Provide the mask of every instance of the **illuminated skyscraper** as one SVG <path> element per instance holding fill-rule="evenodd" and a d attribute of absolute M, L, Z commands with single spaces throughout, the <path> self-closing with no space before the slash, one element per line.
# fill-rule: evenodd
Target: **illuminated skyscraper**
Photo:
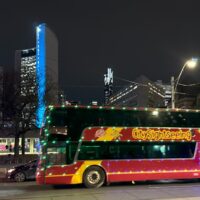
<path fill-rule="evenodd" d="M 107 74 L 104 74 L 104 102 L 106 106 L 109 102 L 109 99 L 110 97 L 113 93 L 113 72 L 111 68 L 108 68 L 107 70 Z"/>
<path fill-rule="evenodd" d="M 50 28 L 48 28 L 46 24 L 41 24 L 36 27 L 36 47 L 31 49 L 17 50 L 15 56 L 15 73 L 16 77 L 15 80 L 17 84 L 20 88 L 20 92 L 21 96 L 33 95 L 37 95 L 37 105 L 35 105 L 36 111 L 36 126 L 41 127 L 44 115 L 46 105 L 54 104 L 58 102 L 58 42 L 57 38 Z"/>
<path fill-rule="evenodd" d="M 32 49 L 16 50 L 15 55 L 15 95 L 17 98 L 20 94 L 22 103 L 28 102 L 27 101 L 29 99 L 33 100 L 28 103 L 26 103 L 23 110 L 21 114 L 23 119 L 27 120 L 30 119 L 30 123 L 29 126 L 31 126 L 34 122 L 35 124 L 35 117 L 34 112 L 36 108 L 36 100 L 37 92 L 36 94 L 37 89 L 36 80 L 36 49 L 34 48 L 30 48 Z"/>
<path fill-rule="evenodd" d="M 36 53 L 36 49 L 34 48 L 30 48 L 32 49 L 17 50 L 15 53 L 15 66 L 17 74 L 16 78 L 18 78 L 17 82 L 20 86 L 20 92 L 21 96 L 34 95 L 36 95 Z"/>
<path fill-rule="evenodd" d="M 57 38 L 50 28 L 48 28 L 46 24 L 40 24 L 36 29 L 36 78 L 38 89 L 37 94 L 38 92 L 38 102 L 36 116 L 36 126 L 41 127 L 43 120 L 45 110 L 45 106 L 47 106 L 47 104 L 54 104 L 58 102 L 58 42 Z"/>

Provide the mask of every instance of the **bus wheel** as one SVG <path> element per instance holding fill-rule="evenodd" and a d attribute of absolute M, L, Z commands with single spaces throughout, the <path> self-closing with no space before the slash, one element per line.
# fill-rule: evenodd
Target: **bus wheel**
<path fill-rule="evenodd" d="M 102 168 L 96 166 L 92 166 L 87 169 L 86 170 L 84 173 L 83 177 L 83 181 L 84 185 L 88 188 L 96 188 L 100 187 L 104 184 L 105 180 L 105 174 Z"/>

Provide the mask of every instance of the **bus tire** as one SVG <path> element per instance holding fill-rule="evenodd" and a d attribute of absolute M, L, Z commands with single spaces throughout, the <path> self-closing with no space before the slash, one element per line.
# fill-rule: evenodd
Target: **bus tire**
<path fill-rule="evenodd" d="M 100 187 L 104 184 L 105 180 L 105 173 L 103 169 L 97 166 L 92 166 L 87 169 L 86 170 L 84 173 L 83 177 L 83 181 L 84 185 L 88 188 L 96 188 Z"/>

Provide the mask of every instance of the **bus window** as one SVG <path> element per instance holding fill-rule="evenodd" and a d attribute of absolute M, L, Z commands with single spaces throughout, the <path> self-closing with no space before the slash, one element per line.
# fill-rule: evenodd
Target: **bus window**
<path fill-rule="evenodd" d="M 165 150 L 164 145 L 157 144 L 153 143 L 155 144 L 150 145 L 152 144 L 146 144 L 147 152 L 147 158 L 152 159 L 159 159 L 164 158 L 166 153 L 165 154 Z"/>
<path fill-rule="evenodd" d="M 50 147 L 48 148 L 47 149 L 47 163 L 50 165 L 56 165 L 65 164 L 66 162 L 66 148 L 64 147 Z"/>
<path fill-rule="evenodd" d="M 115 143 L 111 144 L 109 147 L 108 156 L 109 159 L 119 159 L 120 157 L 120 152 L 119 145 L 117 144 L 113 144 Z"/>
<path fill-rule="evenodd" d="M 166 157 L 169 158 L 192 158 L 194 156 L 195 146 L 195 142 L 187 142 L 183 143 L 176 143 L 166 144 L 166 149 L 167 149 L 166 153 Z"/>
<path fill-rule="evenodd" d="M 194 155 L 195 146 L 195 142 L 186 142 L 182 143 L 174 142 L 169 142 L 161 144 L 159 143 L 148 143 L 146 144 L 147 156 L 148 159 L 155 159 L 172 158 L 192 158 Z"/>
<path fill-rule="evenodd" d="M 107 152 L 106 148 L 107 150 L 106 144 L 105 144 L 101 142 L 90 143 L 86 142 L 81 145 L 80 151 L 78 156 L 78 160 L 94 160 L 103 159 L 107 159 Z"/>
<path fill-rule="evenodd" d="M 72 164 L 74 160 L 75 155 L 77 150 L 78 143 L 76 142 L 72 142 L 68 144 L 67 145 L 67 156 L 66 160 L 67 158 L 66 163 L 68 164 Z"/>
<path fill-rule="evenodd" d="M 108 154 L 109 159 L 141 159 L 145 158 L 145 149 L 143 144 L 141 143 L 129 143 L 129 144 L 122 142 L 118 142 L 120 143 L 113 144 L 109 146 L 109 150 L 107 154 Z"/>
<path fill-rule="evenodd" d="M 142 143 L 138 144 L 140 143 L 129 143 L 128 145 L 125 143 L 119 143 L 120 151 L 120 158 L 123 159 L 141 159 L 145 158 L 145 149 L 143 144 Z"/>
<path fill-rule="evenodd" d="M 99 159 L 99 150 L 100 146 L 82 146 L 81 149 L 81 151 L 80 151 L 78 159 L 81 160 L 92 160 Z"/>

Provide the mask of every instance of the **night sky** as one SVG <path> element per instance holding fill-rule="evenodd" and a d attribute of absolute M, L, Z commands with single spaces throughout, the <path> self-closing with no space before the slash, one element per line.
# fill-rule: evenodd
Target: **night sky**
<path fill-rule="evenodd" d="M 112 66 L 114 73 L 115 90 L 128 83 L 117 80 L 115 77 L 120 77 L 125 79 L 134 81 L 137 77 L 143 74 L 153 81 L 160 79 L 169 84 L 171 75 L 177 76 L 183 65 L 186 60 L 192 57 L 200 57 L 200 1 L 150 0 L 127 1 L 91 0 L 92 1 L 83 0 L 2 0 L 0 7 L 0 20 L 1 24 L 0 39 L 0 65 L 10 69 L 14 66 L 14 53 L 16 49 L 30 48 L 35 46 L 35 26 L 41 23 L 47 23 L 57 36 L 59 41 L 59 82 L 60 86 L 65 92 L 69 100 L 78 100 L 83 103 L 87 103 L 93 100 L 103 101 L 104 78 L 102 74 L 106 73 L 106 68 Z M 192 82 L 200 83 L 200 64 L 194 71 L 185 70 L 182 81 L 186 78 Z"/>

